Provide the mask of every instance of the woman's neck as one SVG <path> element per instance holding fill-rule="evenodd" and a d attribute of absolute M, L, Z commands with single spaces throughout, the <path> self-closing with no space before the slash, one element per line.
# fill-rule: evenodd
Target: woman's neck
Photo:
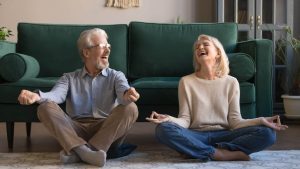
<path fill-rule="evenodd" d="M 202 79 L 211 80 L 215 80 L 217 77 L 215 73 L 215 72 L 214 68 L 210 67 L 207 67 L 203 66 L 200 68 L 202 69 L 196 72 L 196 76 Z"/>

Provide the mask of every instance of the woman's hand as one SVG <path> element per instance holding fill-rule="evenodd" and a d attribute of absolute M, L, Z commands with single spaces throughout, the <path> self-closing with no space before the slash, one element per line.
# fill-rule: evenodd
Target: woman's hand
<path fill-rule="evenodd" d="M 263 124 L 266 126 L 278 131 L 284 130 L 288 128 L 288 126 L 287 125 L 283 125 L 281 124 L 279 115 L 275 115 L 277 116 L 267 117 L 263 117 L 262 120 Z"/>
<path fill-rule="evenodd" d="M 148 117 L 145 119 L 151 122 L 159 124 L 160 123 L 169 121 L 170 117 L 168 115 L 160 114 L 154 111 L 153 110 L 150 116 L 151 117 Z"/>

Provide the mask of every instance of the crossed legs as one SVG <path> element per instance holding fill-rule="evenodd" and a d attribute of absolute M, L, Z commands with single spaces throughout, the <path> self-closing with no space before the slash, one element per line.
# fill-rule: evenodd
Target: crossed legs
<path fill-rule="evenodd" d="M 54 102 L 43 102 L 38 108 L 38 116 L 39 120 L 43 123 L 50 133 L 52 135 L 55 137 L 63 148 L 66 155 L 70 155 L 75 152 L 79 157 L 83 161 L 93 165 L 102 166 L 105 164 L 106 158 L 106 153 L 109 148 L 115 141 L 124 136 L 125 136 L 136 120 L 138 115 L 138 111 L 137 106 L 133 103 L 126 105 L 119 105 L 115 108 L 111 112 L 110 116 L 105 119 L 90 119 L 86 122 L 73 120 Z"/>
<path fill-rule="evenodd" d="M 237 160 L 241 161 L 245 161 L 250 160 L 249 154 L 255 152 L 260 151 L 266 148 L 274 143 L 276 139 L 276 135 L 274 131 L 268 127 L 262 126 L 255 126 L 242 128 L 234 130 L 203 131 L 192 130 L 184 128 L 174 123 L 169 122 L 165 122 L 160 124 L 156 128 L 156 136 L 159 141 L 182 154 L 187 155 L 188 157 L 200 159 L 202 161 L 214 160 L 221 161 Z"/>

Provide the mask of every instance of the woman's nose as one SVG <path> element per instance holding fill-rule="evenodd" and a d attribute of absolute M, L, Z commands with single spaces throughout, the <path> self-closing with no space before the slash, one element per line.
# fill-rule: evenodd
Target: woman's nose
<path fill-rule="evenodd" d="M 204 49 L 204 46 L 201 44 L 199 44 L 199 49 Z"/>

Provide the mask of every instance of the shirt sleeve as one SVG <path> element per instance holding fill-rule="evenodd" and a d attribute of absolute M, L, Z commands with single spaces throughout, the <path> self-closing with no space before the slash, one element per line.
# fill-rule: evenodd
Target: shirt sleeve
<path fill-rule="evenodd" d="M 126 100 L 124 100 L 124 94 L 130 87 L 127 80 L 123 72 L 118 71 L 116 74 L 115 79 L 115 89 L 117 97 L 118 104 L 119 103 L 123 105 L 126 105 L 130 103 L 130 101 Z"/>
<path fill-rule="evenodd" d="M 178 90 L 179 107 L 179 111 L 178 118 L 177 118 L 170 116 L 170 122 L 173 122 L 185 128 L 189 128 L 191 119 L 191 113 L 188 95 L 184 82 L 182 78 L 179 83 Z"/>
<path fill-rule="evenodd" d="M 243 119 L 240 112 L 240 90 L 238 81 L 235 78 L 235 82 L 234 80 L 231 90 L 228 92 L 230 92 L 228 100 L 229 100 L 229 106 L 228 121 L 230 129 L 236 129 L 245 127 L 258 125 L 262 124 L 262 119 L 260 118 L 247 119 Z"/>
<path fill-rule="evenodd" d="M 41 100 L 37 102 L 40 103 L 47 101 L 52 101 L 58 104 L 63 103 L 66 99 L 66 98 L 68 91 L 69 85 L 69 81 L 66 74 L 64 74 L 57 82 L 53 88 L 48 92 L 43 92 L 39 90 L 38 92 L 40 96 Z"/>

